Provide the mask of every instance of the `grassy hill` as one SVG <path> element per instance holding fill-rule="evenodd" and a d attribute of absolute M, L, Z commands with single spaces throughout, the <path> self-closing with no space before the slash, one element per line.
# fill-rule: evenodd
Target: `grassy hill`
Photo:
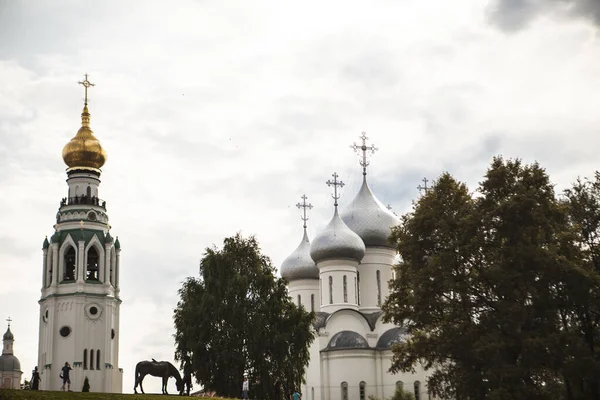
<path fill-rule="evenodd" d="M 61 399 L 70 400 L 154 400 L 165 399 L 165 396 L 160 394 L 144 394 L 119 394 L 97 393 L 64 392 L 60 391 L 40 391 L 18 390 L 6 390 L 2 389 L 0 392 L 0 400 L 63 400 Z M 203 399 L 205 398 L 193 397 L 195 399 Z"/>

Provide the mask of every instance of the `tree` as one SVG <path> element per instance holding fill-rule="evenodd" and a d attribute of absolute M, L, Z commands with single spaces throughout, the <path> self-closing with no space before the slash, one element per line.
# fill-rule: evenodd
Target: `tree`
<path fill-rule="evenodd" d="M 467 186 L 446 173 L 437 180 L 433 188 L 416 203 L 412 212 L 403 216 L 401 224 L 392 234 L 402 259 L 390 288 L 391 292 L 383 307 L 386 320 L 405 326 L 410 339 L 395 347 L 391 371 L 411 371 L 418 362 L 433 372 L 428 381 L 429 392 L 444 398 L 477 399 L 564 399 L 563 374 L 565 336 L 560 324 L 560 310 L 570 302 L 564 290 L 566 274 L 577 275 L 578 250 L 573 242 L 573 234 L 566 207 L 557 200 L 548 176 L 538 164 L 524 165 L 518 160 L 495 158 L 479 186 L 477 196 L 470 193 Z"/>
<path fill-rule="evenodd" d="M 84 380 L 83 386 L 82 388 L 82 392 L 89 392 L 90 390 L 90 386 L 88 377 L 86 376 Z"/>
<path fill-rule="evenodd" d="M 288 296 L 286 282 L 275 276 L 275 270 L 269 258 L 263 255 L 255 238 L 244 238 L 239 234 L 224 240 L 223 249 L 207 248 L 200 264 L 198 278 L 191 277 L 186 280 L 179 291 L 180 299 L 174 313 L 176 351 L 175 358 L 184 364 L 190 362 L 195 379 L 209 390 L 214 390 L 221 396 L 240 397 L 244 372 L 248 374 L 252 397 L 269 400 L 281 395 L 281 388 L 286 391 L 301 384 L 309 358 L 308 348 L 313 339 L 311 324 L 314 315 L 295 305 Z"/>

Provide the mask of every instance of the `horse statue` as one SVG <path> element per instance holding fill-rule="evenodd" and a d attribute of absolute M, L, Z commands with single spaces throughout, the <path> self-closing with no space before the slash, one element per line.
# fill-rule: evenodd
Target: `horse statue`
<path fill-rule="evenodd" d="M 142 383 L 145 376 L 149 374 L 150 375 L 162 378 L 162 394 L 168 394 L 167 389 L 167 385 L 169 377 L 174 377 L 176 380 L 176 384 L 179 395 L 183 395 L 184 387 L 183 381 L 179 372 L 175 366 L 169 362 L 165 361 L 157 361 L 153 359 L 150 361 L 142 361 L 137 364 L 135 370 L 135 380 L 134 393 L 138 394 L 136 389 L 139 383 L 142 394 L 144 394 Z"/>

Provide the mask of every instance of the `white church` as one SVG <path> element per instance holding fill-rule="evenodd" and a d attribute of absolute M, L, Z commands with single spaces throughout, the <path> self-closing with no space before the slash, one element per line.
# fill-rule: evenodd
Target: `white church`
<path fill-rule="evenodd" d="M 75 136 L 64 147 L 62 155 L 67 167 L 67 197 L 62 199 L 57 214 L 54 234 L 43 242 L 43 272 L 40 304 L 38 365 L 41 381 L 39 390 L 61 390 L 62 382 L 59 376 L 67 361 L 70 365 L 71 391 L 81 391 L 85 377 L 89 380 L 91 391 L 121 393 L 123 372 L 119 367 L 119 311 L 121 301 L 119 297 L 120 246 L 118 238 L 113 241 L 105 201 L 101 200 L 99 192 L 101 169 L 106 160 L 106 153 L 92 131 L 90 125 L 87 91 L 92 84 L 86 79 L 82 83 L 85 88 L 85 104 L 81 115 L 82 125 Z"/>
<path fill-rule="evenodd" d="M 316 319 L 313 325 L 316 337 L 310 349 L 310 360 L 305 377 L 306 381 L 301 389 L 304 400 L 366 400 L 371 395 L 381 399 L 391 397 L 398 386 L 415 394 L 416 400 L 429 400 L 435 398 L 428 394 L 426 383 L 427 373 L 417 366 L 415 373 L 389 373 L 392 356 L 391 346 L 403 340 L 405 336 L 403 329 L 390 323 L 383 323 L 381 307 L 389 293 L 389 282 L 393 275 L 393 268 L 397 255 L 395 248 L 388 240 L 392 227 L 398 225 L 399 219 L 378 200 L 368 186 L 366 152 L 377 150 L 372 146 L 366 147 L 366 134 L 362 133 L 362 146 L 353 146 L 362 151 L 363 180 L 362 186 L 356 196 L 344 210 L 338 210 L 338 186 L 343 186 L 334 172 L 332 180 L 326 183 L 334 188 L 333 216 L 328 224 L 310 243 L 306 230 L 306 209 L 313 207 L 306 203 L 306 196 L 302 196 L 303 203 L 296 205 L 304 210 L 304 231 L 302 239 L 295 251 L 283 261 L 280 271 L 281 275 L 289 281 L 289 293 L 292 299 L 307 310 L 315 312 Z"/>

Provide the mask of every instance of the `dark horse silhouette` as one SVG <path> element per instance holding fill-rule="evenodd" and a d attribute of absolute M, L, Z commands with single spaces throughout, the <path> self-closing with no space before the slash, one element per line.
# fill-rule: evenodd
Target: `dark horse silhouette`
<path fill-rule="evenodd" d="M 180 395 L 182 395 L 184 390 L 184 384 L 179 372 L 175 366 L 169 362 L 163 361 L 158 362 L 153 359 L 153 361 L 142 361 L 137 364 L 135 370 L 135 380 L 134 393 L 138 393 L 136 389 L 139 384 L 142 393 L 144 393 L 142 382 L 145 376 L 149 374 L 150 375 L 162 378 L 162 394 L 168 394 L 167 389 L 167 385 L 169 377 L 175 377 L 177 389 Z"/>

